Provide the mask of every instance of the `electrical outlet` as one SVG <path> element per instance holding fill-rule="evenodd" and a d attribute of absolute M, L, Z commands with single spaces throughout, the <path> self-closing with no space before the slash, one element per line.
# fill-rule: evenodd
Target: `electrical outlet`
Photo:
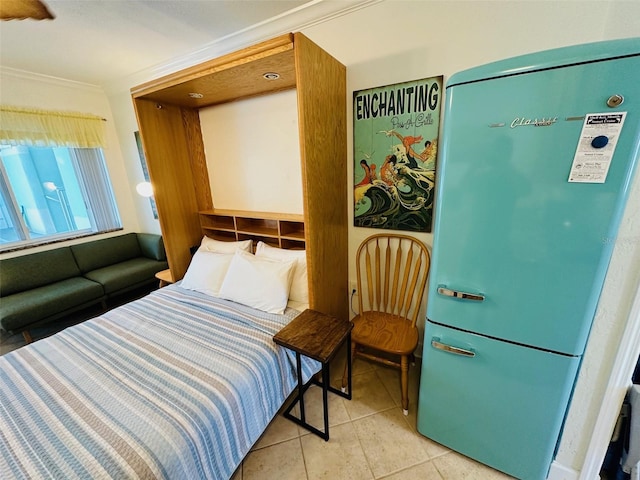
<path fill-rule="evenodd" d="M 357 282 L 355 281 L 351 281 L 350 284 L 350 294 L 357 293 Z"/>

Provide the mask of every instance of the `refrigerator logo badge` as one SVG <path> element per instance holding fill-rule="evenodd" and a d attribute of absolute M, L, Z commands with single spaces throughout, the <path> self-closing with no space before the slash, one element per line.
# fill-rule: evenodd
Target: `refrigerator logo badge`
<path fill-rule="evenodd" d="M 547 117 L 537 118 L 532 119 L 524 117 L 516 117 L 511 123 L 510 127 L 514 128 L 522 126 L 548 126 L 552 125 L 557 122 L 557 117 L 553 117 L 545 118 Z"/>

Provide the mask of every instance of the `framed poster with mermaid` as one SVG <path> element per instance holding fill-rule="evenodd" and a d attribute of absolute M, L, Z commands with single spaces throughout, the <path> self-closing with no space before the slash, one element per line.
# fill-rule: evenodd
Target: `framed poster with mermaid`
<path fill-rule="evenodd" d="M 354 226 L 422 232 L 430 232 L 432 223 L 438 137 L 441 105 L 443 76 L 429 78 L 359 91 L 355 91 L 353 96 L 354 148 Z"/>

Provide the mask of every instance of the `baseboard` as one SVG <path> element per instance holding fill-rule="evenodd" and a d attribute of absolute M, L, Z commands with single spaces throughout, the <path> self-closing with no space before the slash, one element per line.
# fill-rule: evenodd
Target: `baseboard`
<path fill-rule="evenodd" d="M 554 461 L 551 465 L 547 478 L 547 480 L 579 480 L 579 472 Z"/>

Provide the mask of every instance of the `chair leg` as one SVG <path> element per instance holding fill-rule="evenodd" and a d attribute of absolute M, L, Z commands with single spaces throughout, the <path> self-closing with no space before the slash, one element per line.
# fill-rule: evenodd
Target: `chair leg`
<path fill-rule="evenodd" d="M 26 344 L 29 344 L 33 342 L 32 336 L 28 330 L 24 330 L 22 333 L 24 339 Z"/>
<path fill-rule="evenodd" d="M 345 365 L 342 380 L 341 391 L 345 394 L 348 381 L 348 368 L 349 366 L 345 360 Z M 351 363 L 353 364 L 355 357 L 356 347 L 356 343 L 352 341 L 350 346 L 351 350 Z"/>
<path fill-rule="evenodd" d="M 403 414 L 408 416 L 408 406 L 409 402 L 408 397 L 408 380 L 409 360 L 408 356 L 401 356 L 401 379 L 402 401 Z"/>

